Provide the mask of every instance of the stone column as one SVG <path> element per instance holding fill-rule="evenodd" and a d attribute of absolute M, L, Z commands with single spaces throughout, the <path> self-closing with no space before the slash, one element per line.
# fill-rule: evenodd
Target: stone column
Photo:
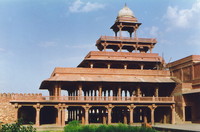
<path fill-rule="evenodd" d="M 158 85 L 155 89 L 155 91 L 154 96 L 157 97 L 159 96 L 159 88 Z"/>
<path fill-rule="evenodd" d="M 67 108 L 68 107 L 63 104 L 62 109 L 62 121 L 61 125 L 64 126 L 65 126 L 65 115 L 66 115 L 65 111 Z"/>
<path fill-rule="evenodd" d="M 139 97 L 141 96 L 141 90 L 140 86 L 137 87 L 136 96 Z"/>
<path fill-rule="evenodd" d="M 98 94 L 100 95 L 97 95 L 101 97 L 102 95 L 102 87 L 103 86 L 99 85 L 99 89 Z"/>
<path fill-rule="evenodd" d="M 112 105 L 112 104 L 107 105 L 109 106 L 104 106 L 107 108 L 108 112 L 108 124 L 111 124 L 112 122 L 112 116 L 111 115 L 113 106 Z"/>
<path fill-rule="evenodd" d="M 118 90 L 118 99 L 121 100 L 121 87 L 119 87 Z"/>
<path fill-rule="evenodd" d="M 57 116 L 58 115 L 56 124 L 59 126 L 62 126 L 62 108 L 61 104 L 57 104 L 59 105 L 54 106 L 57 110 L 58 112 Z"/>
<path fill-rule="evenodd" d="M 174 124 L 175 124 L 175 104 L 171 104 L 173 105 L 169 107 L 171 107 L 171 116 L 172 114 L 171 123 Z"/>
<path fill-rule="evenodd" d="M 83 100 L 82 95 L 83 97 L 82 92 L 82 86 L 81 82 L 78 86 L 78 92 L 77 90 L 78 94 L 78 98 L 79 100 Z"/>
<path fill-rule="evenodd" d="M 154 118 L 154 116 L 155 108 L 158 106 L 155 106 L 155 104 L 150 105 L 152 106 L 147 106 L 150 108 L 151 112 L 151 123 L 153 126 L 155 122 Z"/>
<path fill-rule="evenodd" d="M 38 103 L 37 104 L 33 106 L 36 110 L 36 117 L 35 124 L 36 126 L 40 126 L 40 111 L 43 106 Z"/>
<path fill-rule="evenodd" d="M 85 125 L 89 124 L 89 109 L 92 107 L 88 105 L 90 104 L 86 104 L 85 106 L 81 106 L 84 108 L 85 112 Z"/>
<path fill-rule="evenodd" d="M 133 118 L 134 108 L 137 106 L 134 106 L 134 104 L 129 105 L 131 106 L 127 106 L 130 112 L 130 124 L 129 122 L 130 125 L 133 124 Z"/>

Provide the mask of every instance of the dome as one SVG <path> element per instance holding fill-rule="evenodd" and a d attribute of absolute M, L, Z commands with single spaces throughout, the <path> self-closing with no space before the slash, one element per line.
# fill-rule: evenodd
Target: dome
<path fill-rule="evenodd" d="M 118 17 L 134 17 L 134 15 L 131 9 L 129 8 L 125 5 L 118 13 Z"/>

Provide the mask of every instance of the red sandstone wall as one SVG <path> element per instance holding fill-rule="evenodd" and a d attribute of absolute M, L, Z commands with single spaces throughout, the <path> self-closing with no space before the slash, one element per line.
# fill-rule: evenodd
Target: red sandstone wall
<path fill-rule="evenodd" d="M 21 96 L 33 97 L 36 96 L 42 96 L 42 94 L 22 94 L 6 93 L 0 93 L 0 122 L 7 123 L 11 123 L 15 121 L 15 119 L 14 119 L 16 112 L 15 114 L 15 109 L 11 104 L 9 101 L 10 101 L 12 97 L 16 95 Z"/>
<path fill-rule="evenodd" d="M 185 115 L 184 110 L 185 101 L 182 95 L 182 92 L 187 91 L 192 89 L 192 84 L 190 83 L 179 83 L 181 84 L 177 84 L 177 85 L 173 91 L 172 94 L 173 97 L 174 95 L 175 105 L 175 110 L 176 112 L 183 121 L 184 119 L 184 113 Z"/>
<path fill-rule="evenodd" d="M 0 94 L 0 121 L 6 123 L 14 122 L 15 112 L 14 113 L 14 108 L 9 102 L 11 98 L 12 94 L 10 94 L 2 93 L 4 94 Z"/>

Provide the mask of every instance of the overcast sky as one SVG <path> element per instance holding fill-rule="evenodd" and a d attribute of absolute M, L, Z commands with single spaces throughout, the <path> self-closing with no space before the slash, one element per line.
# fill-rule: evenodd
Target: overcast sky
<path fill-rule="evenodd" d="M 126 4 L 133 12 L 135 16 L 142 24 L 138 31 L 138 37 L 157 38 L 158 43 L 156 45 L 153 51 L 154 53 L 158 53 L 165 58 L 165 62 L 173 61 L 194 54 L 200 54 L 200 0 L 0 0 L 0 93 L 6 92 L 23 93 L 36 93 L 40 92 L 39 87 L 43 80 L 49 78 L 55 67 L 76 67 L 90 50 L 96 50 L 95 43 L 98 38 L 102 35 L 114 36 L 114 34 L 110 28 L 115 20 L 119 10 Z M 47 92 L 42 92 L 43 94 L 47 94 Z"/>

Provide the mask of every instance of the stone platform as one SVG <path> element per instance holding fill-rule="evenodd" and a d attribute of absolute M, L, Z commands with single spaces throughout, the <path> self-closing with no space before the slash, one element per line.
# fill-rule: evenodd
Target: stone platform
<path fill-rule="evenodd" d="M 157 124 L 152 127 L 155 128 L 157 130 L 171 132 L 200 132 L 200 124 L 190 123 L 185 123 L 183 124 L 173 124 L 175 125 L 169 124 Z"/>

